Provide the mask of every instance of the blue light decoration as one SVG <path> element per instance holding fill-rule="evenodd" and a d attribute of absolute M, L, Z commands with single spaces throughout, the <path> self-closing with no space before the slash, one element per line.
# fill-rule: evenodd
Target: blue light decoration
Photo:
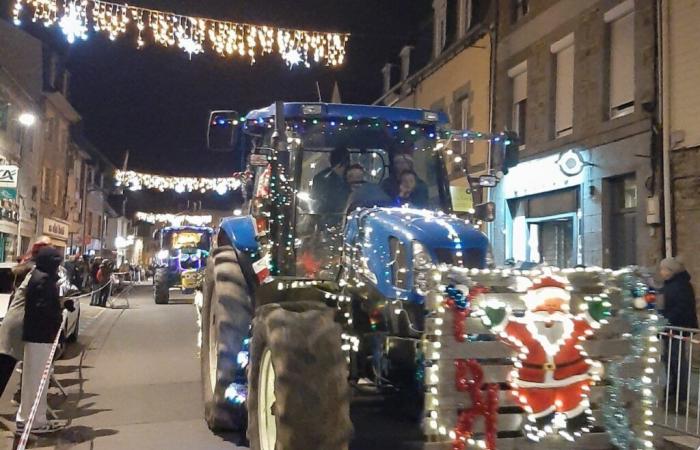
<path fill-rule="evenodd" d="M 618 316 L 629 324 L 629 332 L 624 335 L 631 342 L 631 352 L 623 358 L 608 364 L 607 373 L 608 384 L 605 389 L 606 399 L 602 404 L 603 422 L 609 434 L 611 443 L 621 450 L 628 450 L 640 448 L 654 448 L 650 416 L 656 402 L 652 376 L 658 352 L 655 348 L 658 341 L 657 333 L 665 324 L 665 320 L 659 317 L 652 308 L 639 308 L 634 299 L 644 298 L 651 293 L 650 288 L 640 281 L 640 277 L 632 271 L 622 274 L 623 294 L 623 307 Z M 627 405 L 622 398 L 626 391 L 633 392 L 642 398 L 642 423 L 631 422 Z M 624 366 L 646 361 L 646 371 L 639 377 L 626 377 L 622 372 Z M 645 372 L 651 370 L 650 374 Z"/>
<path fill-rule="evenodd" d="M 250 338 L 245 338 L 242 342 L 241 349 L 236 356 L 236 369 L 233 382 L 228 386 L 224 394 L 225 398 L 235 405 L 241 405 L 246 402 L 248 393 L 247 384 L 247 369 L 249 362 L 249 356 Z"/>

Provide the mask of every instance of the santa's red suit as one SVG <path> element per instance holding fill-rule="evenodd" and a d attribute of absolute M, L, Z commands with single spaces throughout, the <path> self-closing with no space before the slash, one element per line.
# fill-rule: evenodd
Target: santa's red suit
<path fill-rule="evenodd" d="M 519 362 L 516 366 L 513 382 L 518 399 L 525 409 L 535 417 L 541 417 L 555 412 L 566 413 L 568 417 L 573 417 L 584 411 L 588 406 L 587 398 L 591 382 L 590 367 L 581 351 L 576 348 L 592 328 L 586 320 L 579 318 L 573 318 L 558 320 L 552 325 L 561 328 L 561 336 L 553 342 L 546 336 L 546 323 L 541 321 L 539 317 L 531 317 L 527 314 L 522 318 L 512 318 L 503 329 L 505 340 L 519 352 Z"/>

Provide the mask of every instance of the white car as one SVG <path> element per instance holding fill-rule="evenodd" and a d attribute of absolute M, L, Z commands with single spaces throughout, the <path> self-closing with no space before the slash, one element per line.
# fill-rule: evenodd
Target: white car
<path fill-rule="evenodd" d="M 10 297 L 13 287 L 14 277 L 11 270 L 18 264 L 6 262 L 7 263 L 0 263 L 0 321 L 4 317 L 8 309 Z M 71 312 L 64 310 L 67 317 L 66 323 L 63 330 L 63 335 L 66 341 L 71 342 L 77 341 L 79 331 L 80 301 L 74 301 L 75 311 Z M 61 296 L 69 295 L 73 292 L 77 292 L 76 288 L 70 285 L 66 277 L 67 273 L 63 267 L 59 267 L 59 288 Z"/>

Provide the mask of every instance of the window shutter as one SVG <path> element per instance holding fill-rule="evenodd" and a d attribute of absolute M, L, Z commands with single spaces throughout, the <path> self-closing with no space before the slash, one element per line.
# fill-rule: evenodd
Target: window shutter
<path fill-rule="evenodd" d="M 571 133 L 573 122 L 573 100 L 574 78 L 574 46 L 573 44 L 556 52 L 556 84 L 555 125 L 556 137 Z"/>
<path fill-rule="evenodd" d="M 632 12 L 610 23 L 610 98 L 611 116 L 614 117 L 616 112 L 633 105 L 635 85 L 634 74 L 634 13 Z"/>
<path fill-rule="evenodd" d="M 518 74 L 513 77 L 513 104 L 517 103 L 527 98 L 527 72 L 525 71 Z"/>

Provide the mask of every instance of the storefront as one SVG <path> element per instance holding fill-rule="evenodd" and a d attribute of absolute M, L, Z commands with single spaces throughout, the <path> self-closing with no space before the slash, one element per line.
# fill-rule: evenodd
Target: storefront
<path fill-rule="evenodd" d="M 54 246 L 64 255 L 66 254 L 66 249 L 68 245 L 69 232 L 70 228 L 69 223 L 63 220 L 55 218 L 44 218 L 42 230 L 44 235 L 51 237 Z"/>
<path fill-rule="evenodd" d="M 564 149 L 557 153 L 521 162 L 502 179 L 495 192 L 494 200 L 497 206 L 497 216 L 491 230 L 495 261 L 499 265 L 510 259 L 517 263 L 525 262 L 563 267 L 572 267 L 579 265 L 617 268 L 632 264 L 651 265 L 660 234 L 658 216 L 652 212 L 658 211 L 658 201 L 647 188 L 651 178 L 650 149 L 650 134 L 644 133 L 620 141 L 593 148 Z"/>

